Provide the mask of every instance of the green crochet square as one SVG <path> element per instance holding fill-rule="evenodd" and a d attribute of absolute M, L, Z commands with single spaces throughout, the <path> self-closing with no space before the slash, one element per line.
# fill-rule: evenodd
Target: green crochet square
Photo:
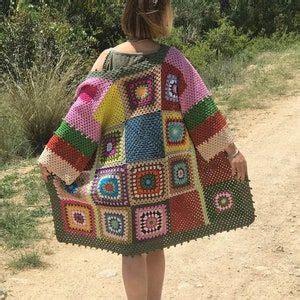
<path fill-rule="evenodd" d="M 204 196 L 210 222 L 219 224 L 226 223 L 234 222 L 235 219 L 243 218 L 247 218 L 252 219 L 254 211 L 252 201 L 250 200 L 252 197 L 249 182 L 245 180 L 245 181 L 232 180 L 209 186 L 204 188 Z"/>

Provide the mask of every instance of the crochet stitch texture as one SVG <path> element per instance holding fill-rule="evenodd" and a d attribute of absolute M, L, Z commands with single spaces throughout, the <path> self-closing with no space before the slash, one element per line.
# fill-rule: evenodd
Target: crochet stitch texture
<path fill-rule="evenodd" d="M 225 148 L 235 140 L 225 117 L 216 105 L 212 95 L 199 74 L 183 54 L 176 48 L 162 45 L 161 50 L 138 63 L 115 69 L 91 72 L 80 82 L 76 90 L 74 101 L 38 159 L 52 174 L 46 184 L 51 201 L 56 236 L 59 242 L 69 243 L 103 249 L 117 254 L 134 255 L 157 249 L 167 248 L 206 236 L 247 226 L 255 222 L 255 214 L 249 178 L 244 181 L 239 181 L 234 178 Z"/>

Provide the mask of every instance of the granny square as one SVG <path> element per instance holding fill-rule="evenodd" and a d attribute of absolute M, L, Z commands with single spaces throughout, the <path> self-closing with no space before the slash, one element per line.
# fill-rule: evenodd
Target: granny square
<path fill-rule="evenodd" d="M 250 192 L 250 188 L 247 186 L 247 182 L 240 182 L 236 179 L 232 179 L 232 180 L 205 187 L 204 186 L 204 190 L 205 200 L 210 221 L 213 222 L 219 221 L 224 223 L 228 222 L 230 223 L 232 218 L 238 214 L 244 215 L 246 211 L 249 211 L 251 207 L 251 203 L 245 200 L 249 196 Z"/>
<path fill-rule="evenodd" d="M 168 164 L 169 174 L 168 178 L 169 178 L 170 187 L 169 191 L 171 196 L 180 194 L 185 193 L 190 190 L 195 188 L 194 185 L 194 177 L 195 175 L 193 169 L 191 158 L 189 153 L 182 153 L 174 155 L 168 157 Z"/>
<path fill-rule="evenodd" d="M 125 125 L 125 145 L 126 161 L 129 163 L 156 159 L 163 158 L 165 155 L 164 149 L 162 119 L 161 112 L 156 112 L 135 117 L 128 120 Z"/>
<path fill-rule="evenodd" d="M 150 203 L 157 202 L 163 200 L 167 197 L 167 187 L 166 183 L 167 179 L 165 165 L 164 160 L 160 160 L 156 161 L 149 161 L 145 164 L 132 164 L 128 165 L 128 181 L 130 191 L 131 201 L 131 205 L 140 205 L 144 203 Z"/>
<path fill-rule="evenodd" d="M 191 141 L 183 121 L 183 118 L 181 113 L 173 111 L 163 111 L 163 123 L 164 141 L 165 149 L 167 153 L 181 152 L 187 150 L 191 147 Z"/>
<path fill-rule="evenodd" d="M 99 149 L 100 149 L 100 153 L 98 153 L 99 164 L 104 167 L 107 166 L 122 165 L 120 164 L 125 163 L 125 146 L 124 141 L 125 137 L 124 126 L 119 126 L 104 132 Z"/>
<path fill-rule="evenodd" d="M 174 233 L 183 232 L 189 230 L 195 229 L 195 228 L 203 226 L 205 223 L 202 209 L 201 205 L 200 194 L 195 190 L 190 192 L 183 194 L 177 196 L 171 197 L 169 202 L 170 204 L 171 222 L 172 232 Z"/>
<path fill-rule="evenodd" d="M 135 232 L 135 238 L 140 241 L 145 240 L 152 239 L 161 236 L 165 236 L 169 231 L 169 212 L 166 203 L 160 203 L 160 204 L 148 206 L 138 207 L 134 208 Z"/>
<path fill-rule="evenodd" d="M 91 189 L 91 193 L 93 201 L 98 205 L 119 206 L 129 206 L 127 187 L 127 174 L 126 165 L 108 168 L 102 168 L 96 170 Z"/>
<path fill-rule="evenodd" d="M 101 237 L 102 237 L 113 242 L 114 241 L 121 243 L 126 243 L 131 242 L 132 237 L 132 233 L 131 226 L 132 228 L 131 216 L 131 212 L 130 208 L 125 208 L 117 207 L 111 208 L 103 206 L 99 206 L 98 209 L 100 217 L 101 226 Z"/>
<path fill-rule="evenodd" d="M 186 84 L 184 80 L 183 76 L 180 70 L 168 63 L 163 63 L 161 71 L 162 90 L 161 88 L 162 110 L 170 110 L 179 111 L 181 110 L 180 105 L 180 98 L 186 88 Z"/>
<path fill-rule="evenodd" d="M 61 213 L 63 220 L 63 225 L 66 232 L 81 236 L 96 236 L 95 221 L 94 213 L 92 206 L 84 202 L 65 199 L 61 199 L 60 204 Z"/>
<path fill-rule="evenodd" d="M 126 78 L 118 80 L 119 91 L 120 89 L 123 101 L 126 108 L 127 118 L 157 111 L 161 109 L 160 90 L 161 83 L 160 80 L 161 74 L 160 67 L 156 66 L 152 68 L 133 75 L 127 76 Z"/>

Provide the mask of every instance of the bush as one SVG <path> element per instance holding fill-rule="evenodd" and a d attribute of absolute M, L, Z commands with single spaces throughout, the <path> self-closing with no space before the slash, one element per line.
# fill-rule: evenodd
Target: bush
<path fill-rule="evenodd" d="M 246 47 L 248 40 L 247 36 L 239 33 L 233 25 L 225 18 L 220 20 L 220 27 L 213 29 L 208 32 L 206 41 L 208 46 L 211 50 L 216 52 L 217 57 L 223 56 L 224 57 L 231 57 L 242 51 Z"/>
<path fill-rule="evenodd" d="M 214 50 L 213 52 L 206 41 L 202 42 L 197 42 L 193 45 L 183 46 L 183 51 L 185 55 L 193 64 L 198 70 L 202 70 L 206 68 L 212 62 L 216 59 Z"/>
<path fill-rule="evenodd" d="M 244 64 L 251 59 L 252 55 L 250 51 L 246 50 L 249 39 L 244 35 L 240 35 L 232 24 L 225 18 L 220 21 L 220 26 L 208 32 L 205 40 L 201 42 L 197 42 L 191 45 L 183 46 L 183 52 L 187 57 L 204 77 L 209 86 L 214 87 L 226 83 L 235 79 Z"/>
<path fill-rule="evenodd" d="M 177 27 L 173 28 L 171 35 L 169 37 L 161 39 L 161 42 L 166 44 L 170 46 L 173 46 L 181 50 L 183 50 L 184 47 L 185 33 L 184 29 L 181 27 L 175 28 Z"/>
<path fill-rule="evenodd" d="M 230 14 L 230 19 L 234 21 L 235 26 L 241 29 L 245 33 L 246 33 L 252 37 L 263 36 L 270 36 L 277 31 L 286 32 L 297 31 L 297 14 L 297 10 L 299 14 L 299 1 L 295 0 L 283 1 L 278 1 L 262 0 L 258 1 L 242 0 L 237 0 Z"/>
<path fill-rule="evenodd" d="M 258 53 L 259 52 L 273 50 L 271 51 L 283 50 L 285 49 L 297 41 L 300 41 L 300 35 L 296 33 L 292 32 L 290 33 L 285 33 L 283 34 L 275 33 L 268 38 L 264 37 L 258 37 L 254 39 L 251 40 L 247 47 L 248 50 L 254 53 Z"/>
<path fill-rule="evenodd" d="M 209 30 L 218 26 L 219 12 L 219 5 L 218 1 L 204 0 L 201 1 L 197 0 L 173 0 L 175 11 L 176 18 L 175 19 L 175 26 L 184 28 L 185 34 L 185 41 L 194 42 L 198 40 Z"/>
<path fill-rule="evenodd" d="M 32 67 L 34 63 L 42 65 L 45 60 L 51 61 L 56 66 L 62 54 L 66 56 L 65 66 L 77 60 L 82 58 L 88 61 L 90 57 L 95 55 L 94 51 L 88 46 L 92 40 L 80 26 L 73 27 L 63 18 L 59 12 L 44 5 L 40 7 L 34 6 L 28 6 L 21 10 L 16 11 L 14 15 L 0 23 L 0 28 L 2 33 L 0 37 L 1 55 L 3 58 L 0 63 L 0 71 L 2 75 L 17 69 L 18 74 L 12 74 L 16 79 L 19 73 L 22 77 L 22 71 Z M 78 70 L 78 75 L 84 68 L 85 64 Z"/>

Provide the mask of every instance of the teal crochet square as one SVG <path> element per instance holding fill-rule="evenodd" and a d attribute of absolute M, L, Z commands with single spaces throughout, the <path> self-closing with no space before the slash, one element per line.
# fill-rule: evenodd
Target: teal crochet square
<path fill-rule="evenodd" d="M 125 127 L 125 143 L 126 161 L 130 163 L 138 161 L 144 161 L 162 158 L 165 157 L 163 137 L 163 133 L 162 116 L 160 111 L 153 113 L 146 114 L 127 120 Z"/>

